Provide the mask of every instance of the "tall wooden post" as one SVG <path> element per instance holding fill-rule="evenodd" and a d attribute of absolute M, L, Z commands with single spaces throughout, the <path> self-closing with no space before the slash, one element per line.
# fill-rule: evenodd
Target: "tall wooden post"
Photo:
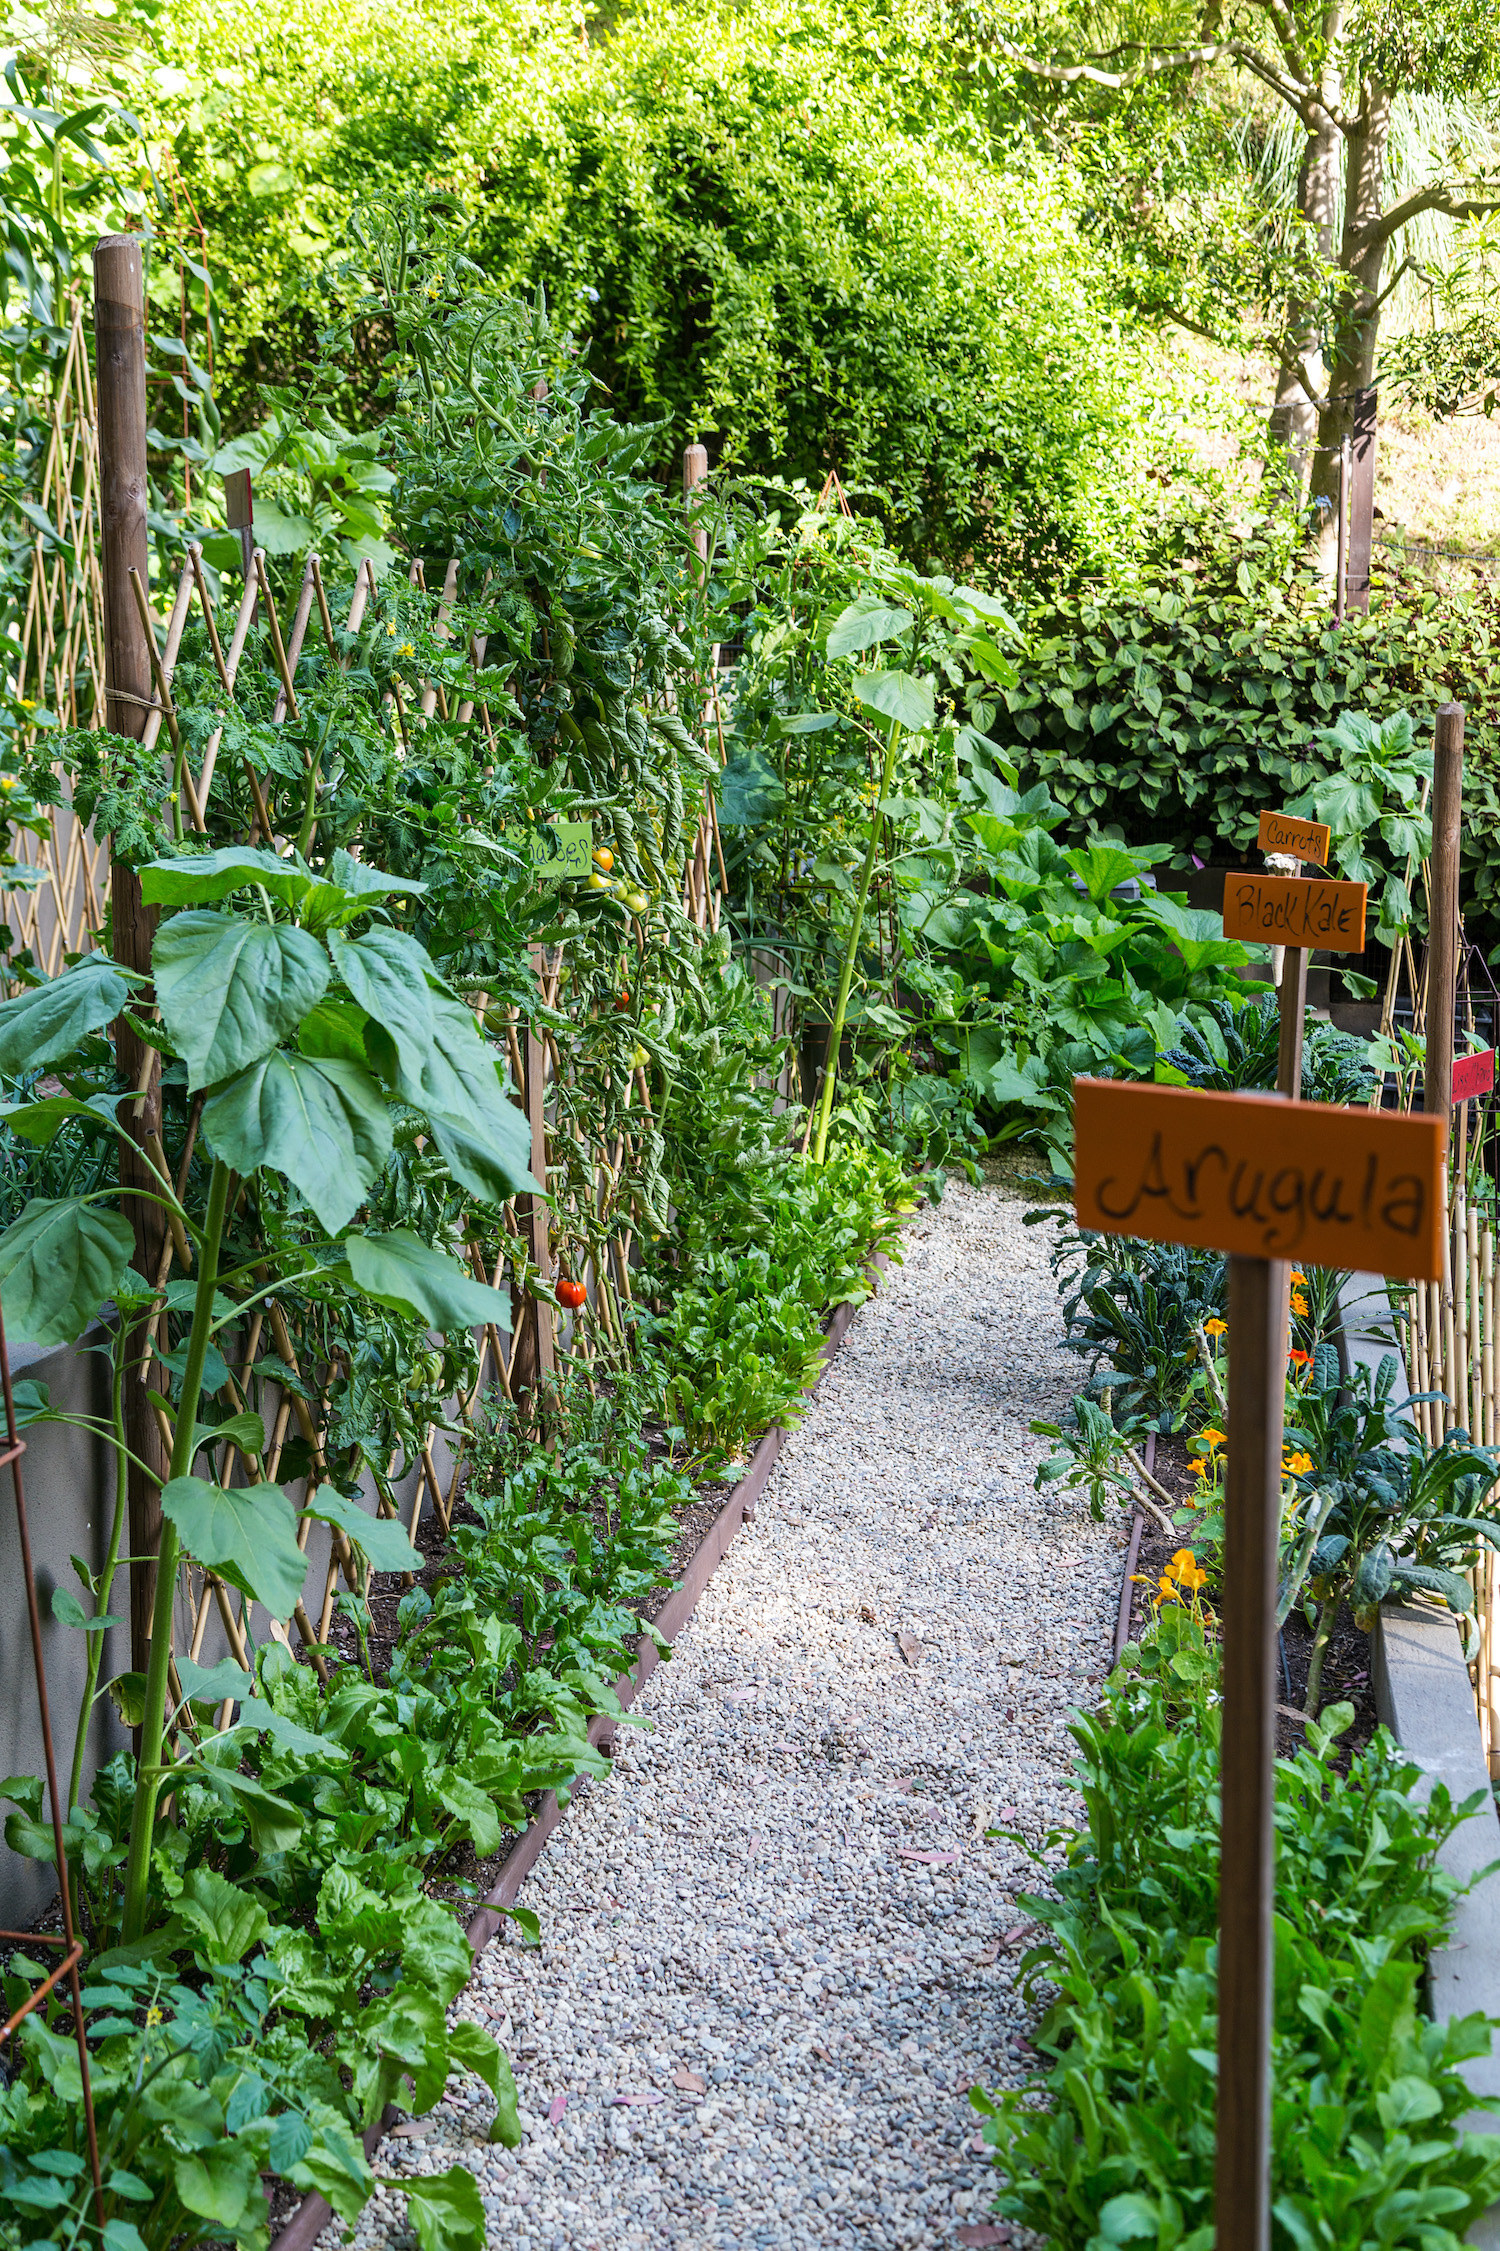
<path fill-rule="evenodd" d="M 1281 976 L 1278 990 L 1279 1036 L 1277 1090 L 1289 1099 L 1300 1100 L 1309 951 L 1301 947 L 1287 947 L 1283 951 Z M 1291 873 L 1300 875 L 1302 866 L 1300 861 L 1282 861 Z"/>
<path fill-rule="evenodd" d="M 538 1298 L 519 1299 L 513 1289 L 513 1340 L 510 1372 L 512 1393 L 535 1392 L 556 1371 L 551 1308 Z M 531 1143 L 530 1170 L 542 1188 L 546 1187 L 545 1089 L 546 1045 L 540 1035 L 528 1028 L 524 1042 L 525 1084 L 524 1093 Z M 517 1221 L 531 1259 L 544 1279 L 551 1279 L 548 1209 L 543 1196 L 528 1194 L 516 1199 Z M 532 961 L 540 998 L 545 968 L 544 949 L 532 947 Z"/>
<path fill-rule="evenodd" d="M 146 380 L 142 243 L 133 235 L 101 237 L 94 254 L 99 470 L 107 725 L 118 734 L 140 739 L 153 693 L 149 643 L 128 575 L 133 567 L 148 584 Z M 134 1361 L 123 1388 L 126 1437 L 133 1456 L 129 1469 L 131 1669 L 145 1670 L 161 1530 L 160 1485 L 166 1474 L 167 1453 L 139 1359 L 145 1343 L 144 1323 L 136 1330 Z M 120 1018 L 113 1029 L 119 1075 L 138 1095 L 120 1111 L 137 1145 L 161 1133 L 160 1059 Z M 135 869 L 115 858 L 110 864 L 113 957 L 133 969 L 149 973 L 156 911 L 144 905 Z M 134 1266 L 153 1283 L 160 1268 L 167 1222 L 160 1206 L 136 1192 L 156 1178 L 143 1153 L 121 1144 L 120 1179 L 125 1213 L 135 1233 Z M 152 1362 L 151 1377 L 161 1386 L 160 1363 Z M 146 996 L 138 987 L 134 1006 L 139 1010 Z"/>
<path fill-rule="evenodd" d="M 1231 1255 L 1228 1262 L 1229 1380 L 1229 1449 L 1226 1476 L 1222 1617 L 1223 1655 L 1216 2210 L 1217 2251 L 1269 2251 L 1270 2051 L 1273 1983 L 1274 1765 L 1277 1570 L 1289 1284 L 1288 1263 Z"/>
<path fill-rule="evenodd" d="M 1459 912 L 1459 860 L 1463 775 L 1464 707 L 1452 702 L 1441 706 L 1436 715 L 1429 897 L 1430 918 L 1426 1010 L 1427 1035 L 1424 1074 L 1424 1110 L 1450 1120 Z"/>
<path fill-rule="evenodd" d="M 690 516 L 693 508 L 695 489 L 707 480 L 709 464 L 707 449 L 698 442 L 685 448 L 682 465 L 682 484 L 684 504 Z M 707 530 L 700 526 L 693 529 L 693 541 L 699 560 L 699 578 L 700 584 L 707 574 Z"/>

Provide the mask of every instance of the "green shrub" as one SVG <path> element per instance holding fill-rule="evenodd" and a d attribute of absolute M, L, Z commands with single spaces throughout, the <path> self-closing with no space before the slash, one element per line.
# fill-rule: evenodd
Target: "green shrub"
<path fill-rule="evenodd" d="M 1129 592 L 1090 590 L 1036 611 L 1017 687 L 1003 692 L 992 733 L 1028 779 L 1041 780 L 1068 808 L 1079 834 L 1113 826 L 1129 841 L 1171 842 L 1184 866 L 1189 853 L 1218 860 L 1253 852 L 1258 818 L 1340 769 L 1339 753 L 1313 739 L 1347 709 L 1380 720 L 1409 709 L 1422 737 L 1438 703 L 1455 698 L 1468 709 L 1462 897 L 1487 950 L 1500 938 L 1500 787 L 1500 606 L 1492 592 L 1469 596 L 1401 580 L 1378 588 L 1369 614 L 1334 624 L 1325 589 L 1288 563 L 1282 541 L 1264 526 L 1241 541 L 1193 525 Z M 1399 876 L 1405 863 L 1370 835 L 1370 859 Z"/>
<path fill-rule="evenodd" d="M 645 5 L 616 25 L 549 107 L 507 103 L 495 117 L 478 238 L 513 287 L 544 283 L 558 313 L 590 340 L 590 361 L 623 413 L 665 418 L 657 457 L 664 463 L 701 435 L 726 462 L 822 482 L 829 469 L 873 492 L 894 538 L 918 562 L 984 559 L 1032 584 L 1129 544 L 1140 514 L 1154 515 L 1147 465 L 1178 450 L 1170 438 L 1172 384 L 1152 344 L 1124 340 L 1111 319 L 1112 279 L 1083 235 L 1072 175 L 1026 150 L 1000 168 L 972 153 L 972 126 L 951 106 L 922 26 L 861 5 L 809 15 L 784 4 L 754 11 Z"/>

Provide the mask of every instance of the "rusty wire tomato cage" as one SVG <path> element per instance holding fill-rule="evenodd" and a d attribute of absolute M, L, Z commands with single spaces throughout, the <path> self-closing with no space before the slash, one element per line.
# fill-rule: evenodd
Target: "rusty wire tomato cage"
<path fill-rule="evenodd" d="M 0 1470 L 9 1469 L 12 1481 L 36 1680 L 38 1710 L 43 1743 L 63 1928 L 62 1934 L 0 1930 L 0 1942 L 62 1949 L 62 1960 L 0 2028 L 0 2045 L 11 2038 L 18 2026 L 65 1978 L 68 1982 L 81 2077 L 82 2105 L 87 2134 L 96 2218 L 101 2231 L 104 2223 L 102 2183 L 79 1969 L 84 1947 L 76 1932 L 64 1843 L 62 1803 L 59 1794 L 40 1624 L 21 1465 L 27 1446 L 18 1433 L 3 1314 L 0 1309 L 0 1384 L 4 1405 L 4 1441 L 0 1448 Z"/>

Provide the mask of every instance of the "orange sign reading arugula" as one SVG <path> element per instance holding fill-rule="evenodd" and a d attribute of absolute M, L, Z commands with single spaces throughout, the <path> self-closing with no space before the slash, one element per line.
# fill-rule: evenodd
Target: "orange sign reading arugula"
<path fill-rule="evenodd" d="M 1319 867 L 1327 864 L 1331 835 L 1329 826 L 1280 812 L 1262 812 L 1259 817 L 1258 844 L 1261 851 L 1311 862 Z"/>
<path fill-rule="evenodd" d="M 1365 885 L 1328 879 L 1231 874 L 1225 880 L 1222 928 L 1225 938 L 1244 942 L 1351 953 L 1364 951 Z"/>
<path fill-rule="evenodd" d="M 1075 1212 L 1082 1228 L 1212 1248 L 1259 1258 L 1285 1258 L 1409 1279 L 1442 1278 L 1442 1176 L 1447 1132 L 1441 1117 L 1374 1112 L 1255 1096 L 1078 1078 L 1075 1093 Z"/>

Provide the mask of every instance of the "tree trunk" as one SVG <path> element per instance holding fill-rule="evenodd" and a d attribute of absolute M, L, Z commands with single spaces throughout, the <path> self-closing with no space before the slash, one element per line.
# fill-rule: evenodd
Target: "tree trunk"
<path fill-rule="evenodd" d="M 1325 110 L 1317 111 L 1317 123 L 1309 129 L 1298 180 L 1298 212 L 1306 230 L 1307 246 L 1322 268 L 1333 256 L 1333 221 L 1339 134 Z M 1292 369 L 1282 366 L 1269 425 L 1269 436 L 1286 455 L 1281 483 L 1295 501 L 1300 499 L 1307 477 L 1317 426 L 1317 409 L 1300 376 Z M 1315 316 L 1318 276 L 1313 275 L 1306 294 L 1289 302 L 1283 348 L 1289 357 L 1304 356 L 1316 365 L 1320 337 Z"/>
<path fill-rule="evenodd" d="M 1363 88 L 1359 123 L 1347 136 L 1345 216 L 1338 263 L 1347 280 L 1348 296 L 1337 330 L 1327 403 L 1321 414 L 1308 497 L 1318 512 L 1313 531 L 1320 567 L 1330 579 L 1337 569 L 1340 452 L 1345 439 L 1353 435 L 1356 393 L 1372 385 L 1378 344 L 1380 282 L 1387 244 L 1379 229 L 1384 193 L 1384 163 L 1390 127 L 1391 102 L 1388 90 L 1372 79 Z"/>

